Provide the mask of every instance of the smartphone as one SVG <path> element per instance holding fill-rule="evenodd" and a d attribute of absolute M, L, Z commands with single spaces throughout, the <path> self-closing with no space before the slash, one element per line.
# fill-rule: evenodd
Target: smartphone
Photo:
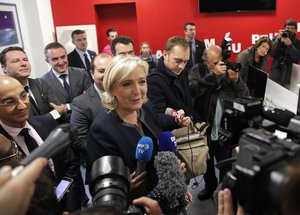
<path fill-rule="evenodd" d="M 56 197 L 58 201 L 60 201 L 68 189 L 71 185 L 73 181 L 73 179 L 68 177 L 63 177 L 63 178 L 58 185 L 55 190 Z"/>

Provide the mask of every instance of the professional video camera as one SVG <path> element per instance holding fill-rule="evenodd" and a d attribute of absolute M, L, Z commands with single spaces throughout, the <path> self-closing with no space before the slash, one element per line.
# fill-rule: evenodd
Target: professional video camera
<path fill-rule="evenodd" d="M 280 140 L 271 132 L 261 129 L 248 128 L 244 130 L 239 142 L 239 150 L 236 163 L 231 171 L 228 172 L 223 181 L 222 188 L 228 188 L 233 192 L 234 205 L 237 206 L 236 202 L 238 201 L 248 214 L 259 215 L 264 214 L 281 215 L 282 207 L 285 196 L 283 195 L 288 176 L 286 171 L 289 166 L 295 159 L 300 157 L 300 147 L 299 142 L 294 142 L 290 139 Z M 297 118 L 291 127 L 299 126 L 291 132 L 299 131 L 300 120 Z"/>
<path fill-rule="evenodd" d="M 288 30 L 289 29 L 285 29 L 282 34 L 282 37 L 285 38 L 290 38 L 290 40 L 293 36 L 294 38 L 294 33 L 293 32 Z"/>
<path fill-rule="evenodd" d="M 262 111 L 262 98 L 242 97 L 241 98 L 224 100 L 224 107 L 225 107 L 222 118 L 221 125 L 219 129 L 219 143 L 228 147 L 233 148 L 238 145 L 238 141 L 242 130 L 249 127 L 258 128 L 260 127 L 263 118 L 261 117 Z"/>
<path fill-rule="evenodd" d="M 232 40 L 229 36 L 229 32 L 228 34 L 227 32 L 221 44 L 222 52 L 222 58 L 228 69 L 235 71 L 235 72 L 239 72 L 241 68 L 241 64 L 240 63 L 230 62 L 229 59 L 231 56 L 231 52 L 229 48 Z"/>
<path fill-rule="evenodd" d="M 114 156 L 103 156 L 94 162 L 91 170 L 90 177 L 90 191 L 93 198 L 93 206 L 100 206 L 102 205 L 115 207 L 120 208 L 124 211 L 123 214 L 138 215 L 146 213 L 142 209 L 131 205 L 128 206 L 127 202 L 128 198 L 127 199 L 130 184 L 129 180 L 130 174 L 128 167 L 126 167 L 121 157 Z"/>

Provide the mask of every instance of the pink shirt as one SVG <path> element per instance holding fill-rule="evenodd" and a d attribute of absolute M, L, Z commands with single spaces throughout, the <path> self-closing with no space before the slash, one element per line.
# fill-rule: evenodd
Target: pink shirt
<path fill-rule="evenodd" d="M 110 44 L 107 44 L 103 49 L 102 53 L 103 52 L 104 53 L 108 53 L 106 54 L 112 55 L 111 48 Z"/>

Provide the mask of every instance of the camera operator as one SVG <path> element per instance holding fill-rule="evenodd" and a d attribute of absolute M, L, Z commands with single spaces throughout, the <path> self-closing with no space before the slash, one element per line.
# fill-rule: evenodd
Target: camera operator
<path fill-rule="evenodd" d="M 211 124 L 209 139 L 209 152 L 210 158 L 207 162 L 207 171 L 204 175 L 205 184 L 205 189 L 198 194 L 198 199 L 203 200 L 211 198 L 214 191 L 218 183 L 217 177 L 215 176 L 214 161 L 214 155 L 218 161 L 222 160 L 230 156 L 230 150 L 222 146 L 218 142 L 218 132 L 223 112 L 223 108 L 222 99 L 235 98 L 243 96 L 247 96 L 249 92 L 247 87 L 240 77 L 239 73 L 227 68 L 225 64 L 222 60 L 222 49 L 218 46 L 211 46 L 205 50 L 203 56 L 204 63 L 196 64 L 189 72 L 189 86 L 191 93 L 194 98 L 194 109 L 203 119 Z M 226 172 L 225 169 L 220 169 L 220 182 Z"/>
<path fill-rule="evenodd" d="M 273 58 L 270 71 L 270 79 L 287 88 L 289 88 L 289 85 L 291 76 L 292 64 L 297 63 L 300 59 L 300 40 L 296 36 L 297 28 L 297 24 L 295 20 L 290 19 L 285 22 L 285 30 L 279 30 L 279 34 L 275 37 L 274 41 L 274 46 L 270 53 Z"/>

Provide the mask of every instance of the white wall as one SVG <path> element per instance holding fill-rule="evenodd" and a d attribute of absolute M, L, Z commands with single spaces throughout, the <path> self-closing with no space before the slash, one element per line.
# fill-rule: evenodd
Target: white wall
<path fill-rule="evenodd" d="M 28 56 L 32 68 L 31 77 L 34 78 L 39 77 L 46 73 L 49 69 L 49 65 L 45 62 L 45 58 L 43 52 L 44 47 L 49 43 L 55 41 L 54 31 L 54 27 L 51 7 L 50 0 L 0 0 L 0 3 L 9 3 L 16 4 L 19 18 L 20 25 L 24 48 Z"/>

